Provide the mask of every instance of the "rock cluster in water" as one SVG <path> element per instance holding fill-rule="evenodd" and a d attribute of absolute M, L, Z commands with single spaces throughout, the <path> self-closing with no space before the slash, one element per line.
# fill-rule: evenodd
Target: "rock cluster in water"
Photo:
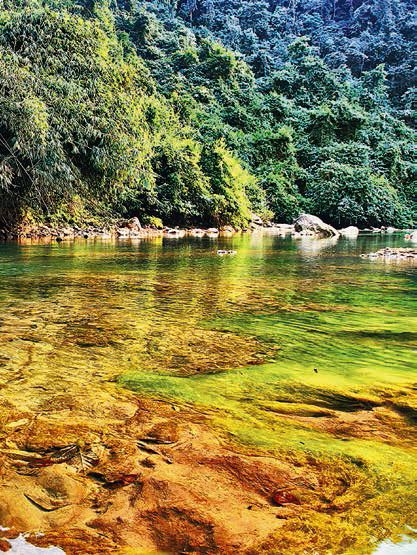
<path fill-rule="evenodd" d="M 381 259 L 388 260 L 417 260 L 417 248 L 393 248 L 387 247 L 371 253 L 365 254 L 361 254 L 361 258 Z"/>
<path fill-rule="evenodd" d="M 139 238 L 162 236 L 169 238 L 179 238 L 189 235 L 196 237 L 216 237 L 220 234 L 231 234 L 239 232 L 255 231 L 259 229 L 275 227 L 272 222 L 264 221 L 259 216 L 253 215 L 248 227 L 243 229 L 236 229 L 230 225 L 226 225 L 219 228 L 193 228 L 142 226 L 139 219 L 135 217 L 125 220 L 113 221 L 104 226 L 90 225 L 81 226 L 36 224 L 32 225 L 21 225 L 14 229 L 0 229 L 0 240 L 13 240 L 21 238 L 32 239 L 51 239 L 60 242 L 80 238 L 87 239 L 91 238 L 108 239 L 115 237 L 120 239 Z M 290 224 L 286 227 L 294 228 Z"/>
<path fill-rule="evenodd" d="M 69 225 L 48 225 L 44 224 L 30 225 L 22 225 L 17 228 L 12 230 L 0 229 L 0 239 L 9 239 L 11 240 L 19 238 L 38 239 L 53 239 L 60 242 L 77 238 L 82 238 L 86 239 L 93 238 L 100 238 L 105 239 L 113 237 L 143 237 L 157 234 L 156 229 L 150 227 L 146 229 L 142 227 L 138 218 L 136 217 L 130 219 L 114 222 L 101 226 L 85 224 L 85 226 Z"/>

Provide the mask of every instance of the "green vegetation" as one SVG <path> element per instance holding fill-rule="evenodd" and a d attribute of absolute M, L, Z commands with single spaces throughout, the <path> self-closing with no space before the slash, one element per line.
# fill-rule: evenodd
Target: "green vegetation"
<path fill-rule="evenodd" d="M 252 213 L 288 222 L 302 210 L 312 211 L 335 225 L 411 225 L 416 219 L 416 161 L 413 157 L 414 130 L 406 124 L 412 120 L 412 36 L 404 17 L 411 8 L 406 1 L 392 0 L 375 15 L 374 5 L 335 3 L 330 15 L 313 7 L 253 1 L 226 4 L 223 0 L 204 2 L 124 2 L 116 4 L 65 0 L 13 0 L 2 3 L 0 39 L 0 220 L 5 226 L 22 219 L 47 220 L 59 218 L 70 223 L 93 221 L 120 215 L 179 225 L 197 224 L 246 226 Z M 404 54 L 393 54 L 393 37 L 393 33 Z M 346 18 L 350 21 L 343 34 L 338 32 Z M 365 21 L 379 21 L 365 31 Z"/>

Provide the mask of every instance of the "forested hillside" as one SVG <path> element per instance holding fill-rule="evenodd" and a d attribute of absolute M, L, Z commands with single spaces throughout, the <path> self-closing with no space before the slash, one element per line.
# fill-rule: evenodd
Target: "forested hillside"
<path fill-rule="evenodd" d="M 180 0 L 177 6 L 177 13 L 196 26 L 205 26 L 228 46 L 242 53 L 258 77 L 267 76 L 283 65 L 289 56 L 288 45 L 300 36 L 309 36 L 313 45 L 318 47 L 320 55 L 331 69 L 347 65 L 356 77 L 385 63 L 391 96 L 395 99 L 398 108 L 409 112 L 416 99 L 417 73 L 417 53 L 416 48 L 417 24 L 414 0 L 249 0 L 245 1 L 205 0 Z"/>
<path fill-rule="evenodd" d="M 350 224 L 410 226 L 416 219 L 416 186 L 415 132 L 412 128 L 415 60 L 412 2 L 404 0 L 377 2 L 284 2 L 204 0 L 180 2 L 75 2 L 64 0 L 3 2 L 0 13 L 0 216 L 4 226 L 23 220 L 76 222 L 137 215 L 145 222 L 185 225 L 246 225 L 253 212 L 278 221 L 289 221 L 302 210 L 309 210 L 338 226 Z"/>

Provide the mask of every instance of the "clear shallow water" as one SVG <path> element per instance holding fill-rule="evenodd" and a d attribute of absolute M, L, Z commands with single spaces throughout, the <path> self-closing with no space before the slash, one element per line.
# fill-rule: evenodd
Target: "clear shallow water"
<path fill-rule="evenodd" d="M 162 239 L 139 242 L 87 242 L 40 245 L 0 244 L 0 385 L 7 385 L 7 394 L 32 410 L 45 410 L 46 396 L 56 389 L 70 389 L 77 380 L 105 380 L 117 376 L 120 385 L 146 395 L 168 398 L 197 407 L 230 439 L 249 448 L 257 448 L 299 459 L 312 456 L 332 461 L 342 457 L 370 473 L 385 482 L 377 492 L 394 496 L 383 501 L 394 514 L 401 527 L 417 507 L 409 497 L 415 492 L 415 439 L 413 423 L 416 419 L 417 324 L 416 301 L 417 270 L 415 266 L 360 259 L 359 254 L 387 246 L 406 246 L 400 236 L 363 236 L 354 241 L 294 241 L 275 236 L 249 235 L 217 239 Z M 216 248 L 237 249 L 236 257 L 217 257 Z M 381 515 L 381 522 L 368 527 L 385 526 L 387 536 L 394 525 Z"/>

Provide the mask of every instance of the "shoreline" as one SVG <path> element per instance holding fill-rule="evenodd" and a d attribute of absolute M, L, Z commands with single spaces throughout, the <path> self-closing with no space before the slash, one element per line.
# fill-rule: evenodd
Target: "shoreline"
<path fill-rule="evenodd" d="M 112 239 L 146 239 L 162 237 L 166 238 L 201 237 L 228 237 L 243 234 L 250 234 L 256 232 L 265 232 L 283 236 L 290 236 L 295 239 L 309 237 L 318 239 L 325 238 L 316 233 L 305 231 L 297 232 L 293 224 L 267 223 L 253 222 L 246 228 L 241 229 L 230 226 L 225 226 L 217 228 L 195 227 L 170 227 L 166 226 L 160 229 L 152 226 L 141 226 L 137 217 L 123 223 L 100 226 L 48 226 L 44 225 L 20 227 L 12 230 L 0 229 L 0 242 L 18 241 L 27 240 L 50 242 L 54 241 L 58 243 L 72 241 L 78 239 L 84 240 L 95 239 L 107 240 Z M 413 229 L 385 228 L 366 228 L 362 229 L 356 228 L 355 234 L 344 233 L 343 229 L 339 231 L 339 237 L 354 239 L 359 235 L 394 235 L 411 233 Z"/>

